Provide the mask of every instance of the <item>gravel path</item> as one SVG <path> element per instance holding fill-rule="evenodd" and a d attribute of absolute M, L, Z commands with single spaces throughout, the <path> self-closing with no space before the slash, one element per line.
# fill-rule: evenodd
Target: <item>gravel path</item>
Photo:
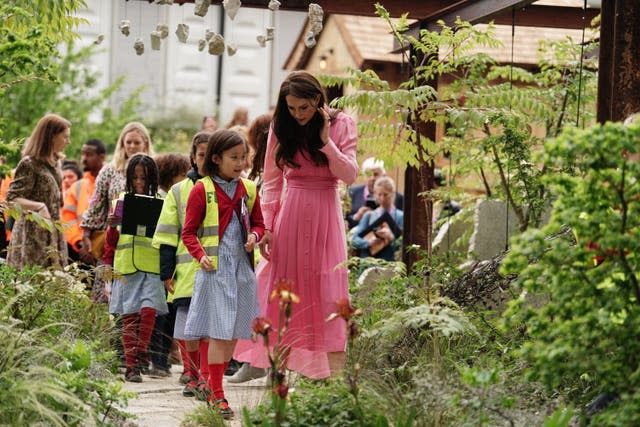
<path fill-rule="evenodd" d="M 178 383 L 181 366 L 174 365 L 172 369 L 173 376 L 161 379 L 155 379 L 143 375 L 143 383 L 124 383 L 124 390 L 131 391 L 138 393 L 138 397 L 129 401 L 128 412 L 138 416 L 133 422 L 140 427 L 178 427 L 186 414 L 192 411 L 199 405 L 204 403 L 195 399 L 182 396 L 182 390 L 184 386 Z M 239 384 L 231 384 L 224 381 L 225 394 L 236 415 L 229 425 L 233 427 L 242 427 L 241 419 L 242 407 L 255 407 L 263 396 L 266 390 L 265 385 L 265 377 Z"/>

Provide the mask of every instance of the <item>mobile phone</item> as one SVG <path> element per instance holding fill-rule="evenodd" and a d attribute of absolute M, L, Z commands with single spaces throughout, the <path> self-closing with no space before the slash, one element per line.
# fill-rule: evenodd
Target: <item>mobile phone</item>
<path fill-rule="evenodd" d="M 376 209 L 378 206 L 378 205 L 374 199 L 367 199 L 365 202 L 365 206 L 372 210 Z"/>

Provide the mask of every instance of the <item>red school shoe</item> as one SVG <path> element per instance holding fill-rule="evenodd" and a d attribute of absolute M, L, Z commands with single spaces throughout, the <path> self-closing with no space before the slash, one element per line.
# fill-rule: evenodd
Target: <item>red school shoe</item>
<path fill-rule="evenodd" d="M 229 406 L 228 402 L 225 398 L 220 398 L 213 401 L 209 403 L 210 408 L 219 414 L 223 419 L 227 420 L 233 418 L 234 413 Z"/>

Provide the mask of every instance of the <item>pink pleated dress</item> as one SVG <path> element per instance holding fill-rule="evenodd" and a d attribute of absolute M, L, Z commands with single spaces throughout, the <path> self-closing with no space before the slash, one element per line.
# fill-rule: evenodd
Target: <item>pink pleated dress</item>
<path fill-rule="evenodd" d="M 346 344 L 345 322 L 340 318 L 326 323 L 327 317 L 336 310 L 336 301 L 348 297 L 348 273 L 345 267 L 337 269 L 337 265 L 347 259 L 344 222 L 338 190 L 339 180 L 351 185 L 358 173 L 356 157 L 357 132 L 355 123 L 350 116 L 340 112 L 332 122 L 329 134 L 329 141 L 321 150 L 328 157 L 329 166 L 318 166 L 299 152 L 294 159 L 301 167 L 279 169 L 275 163 L 276 136 L 270 131 L 267 147 L 261 205 L 266 227 L 272 230 L 272 250 L 270 262 L 263 260 L 257 269 L 259 303 L 261 315 L 270 319 L 274 328 L 278 328 L 279 310 L 278 301 L 267 302 L 276 281 L 283 278 L 293 280 L 293 292 L 300 297 L 300 302 L 294 305 L 289 327 L 282 344 L 290 348 L 287 367 L 311 378 L 324 378 L 330 375 L 327 353 L 344 351 Z M 257 342 L 239 341 L 234 355 L 235 359 L 248 362 L 254 367 L 270 367 L 264 344 L 260 338 Z M 270 346 L 277 341 L 275 332 L 270 338 Z"/>

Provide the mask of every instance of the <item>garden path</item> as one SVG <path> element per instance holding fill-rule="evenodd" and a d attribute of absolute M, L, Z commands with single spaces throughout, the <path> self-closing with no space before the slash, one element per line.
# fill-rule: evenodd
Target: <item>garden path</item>
<path fill-rule="evenodd" d="M 138 418 L 132 421 L 139 427 L 179 427 L 186 414 L 191 412 L 198 406 L 204 403 L 195 399 L 182 396 L 182 390 L 184 386 L 178 383 L 179 374 L 182 367 L 175 364 L 172 369 L 172 376 L 161 379 L 157 379 L 143 376 L 143 383 L 124 383 L 124 390 L 136 392 L 139 396 L 130 400 L 127 411 Z M 229 384 L 225 378 L 224 385 L 225 393 L 235 414 L 234 419 L 228 424 L 232 427 L 242 427 L 242 407 L 256 407 L 266 390 L 265 385 L 265 377 L 239 384 Z"/>

